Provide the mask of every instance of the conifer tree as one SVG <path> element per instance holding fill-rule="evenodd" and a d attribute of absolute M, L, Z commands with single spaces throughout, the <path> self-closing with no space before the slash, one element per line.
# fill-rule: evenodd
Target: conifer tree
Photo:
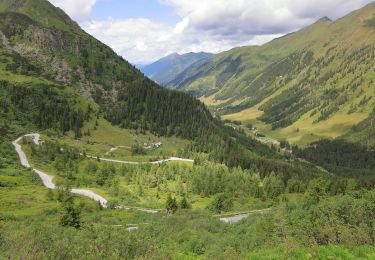
<path fill-rule="evenodd" d="M 172 198 L 171 194 L 169 194 L 167 198 L 166 205 L 166 209 L 168 213 L 172 213 L 176 212 L 176 211 L 178 207 L 177 203 L 175 198 Z"/>
<path fill-rule="evenodd" d="M 71 190 L 67 187 L 64 187 L 63 190 L 62 194 L 64 194 L 62 200 L 62 205 L 61 203 L 62 210 L 62 214 L 60 218 L 60 224 L 64 227 L 72 227 L 77 228 L 77 229 L 81 227 L 80 210 L 76 207 L 74 203 L 74 199 L 71 193 L 69 191 Z"/>

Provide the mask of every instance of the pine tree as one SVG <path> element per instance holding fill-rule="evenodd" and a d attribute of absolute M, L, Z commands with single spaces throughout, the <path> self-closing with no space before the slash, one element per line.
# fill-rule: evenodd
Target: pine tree
<path fill-rule="evenodd" d="M 171 194 L 169 194 L 167 198 L 166 204 L 166 208 L 168 213 L 172 213 L 176 212 L 176 211 L 178 207 L 177 203 L 175 198 L 172 198 Z"/>
<path fill-rule="evenodd" d="M 80 218 L 80 210 L 76 207 L 75 207 L 73 203 L 65 203 L 65 205 L 63 205 L 63 213 L 60 219 L 60 224 L 65 227 L 72 227 L 77 228 L 77 229 L 81 227 Z"/>
<path fill-rule="evenodd" d="M 74 205 L 74 199 L 72 195 L 69 191 L 69 188 L 66 187 L 62 189 L 66 192 L 63 192 L 64 196 L 62 199 L 62 214 L 60 218 L 60 224 L 64 227 L 72 227 L 77 228 L 77 229 L 81 227 L 80 214 L 81 213 L 79 209 Z"/>

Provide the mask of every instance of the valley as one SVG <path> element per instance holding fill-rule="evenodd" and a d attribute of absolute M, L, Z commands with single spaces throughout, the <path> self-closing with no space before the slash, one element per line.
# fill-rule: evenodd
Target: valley
<path fill-rule="evenodd" d="M 173 53 L 139 70 L 113 49 L 86 32 L 98 28 L 109 35 L 114 33 L 105 27 L 121 22 L 121 30 L 126 29 L 121 19 L 110 19 L 111 25 L 103 25 L 94 20 L 87 24 L 71 19 L 63 9 L 46 0 L 0 0 L 0 259 L 373 259 L 375 255 L 375 128 L 375 72 L 374 3 L 334 20 L 323 18 L 304 28 L 259 46 L 245 46 L 214 54 L 205 52 Z M 160 33 L 152 46 L 159 46 L 166 39 L 158 30 L 165 29 L 173 32 L 168 48 L 188 42 L 192 50 L 199 49 L 198 42 L 193 40 L 193 16 L 174 28 L 169 26 L 150 27 L 147 34 Z M 133 38 L 127 43 L 142 56 L 152 51 L 161 54 L 161 50 L 147 49 L 140 39 Z M 210 49 L 219 51 L 213 46 L 230 44 L 219 37 Z M 151 26 L 149 19 L 131 19 L 131 23 L 141 22 Z M 205 28 L 207 33 L 203 38 L 208 39 L 214 23 Z M 241 30 L 236 37 L 246 32 Z"/>
<path fill-rule="evenodd" d="M 335 21 L 324 18 L 305 28 L 260 46 L 242 47 L 218 54 L 202 63 L 196 63 L 176 77 L 168 87 L 175 88 L 200 97 L 210 107 L 211 111 L 225 119 L 236 120 L 246 123 L 251 122 L 258 128 L 276 139 L 286 138 L 292 143 L 305 146 L 312 142 L 325 138 L 331 139 L 341 137 L 346 138 L 353 133 L 352 128 L 373 117 L 374 101 L 374 69 L 372 61 L 374 40 L 372 22 L 375 4 L 370 4 Z M 364 137 L 364 142 L 369 144 L 368 139 Z"/>

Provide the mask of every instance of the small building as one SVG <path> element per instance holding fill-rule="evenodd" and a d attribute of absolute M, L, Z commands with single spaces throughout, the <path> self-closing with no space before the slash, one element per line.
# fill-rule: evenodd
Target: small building
<path fill-rule="evenodd" d="M 162 145 L 162 143 L 161 142 L 157 142 L 155 143 L 144 143 L 144 147 L 147 149 L 156 149 L 161 147 Z"/>

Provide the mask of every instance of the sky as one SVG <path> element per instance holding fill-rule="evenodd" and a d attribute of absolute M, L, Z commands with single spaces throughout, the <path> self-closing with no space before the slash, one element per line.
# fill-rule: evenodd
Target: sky
<path fill-rule="evenodd" d="M 285 34 L 302 28 L 325 16 L 334 20 L 373 1 L 372 0 L 234 0 L 48 0 L 53 4 L 61 8 L 69 15 L 80 24 L 83 29 L 109 46 L 126 59 L 135 64 L 147 64 L 174 52 L 181 53 L 205 51 L 205 52 L 218 53 L 238 46 L 255 45 L 260 45 Z"/>

